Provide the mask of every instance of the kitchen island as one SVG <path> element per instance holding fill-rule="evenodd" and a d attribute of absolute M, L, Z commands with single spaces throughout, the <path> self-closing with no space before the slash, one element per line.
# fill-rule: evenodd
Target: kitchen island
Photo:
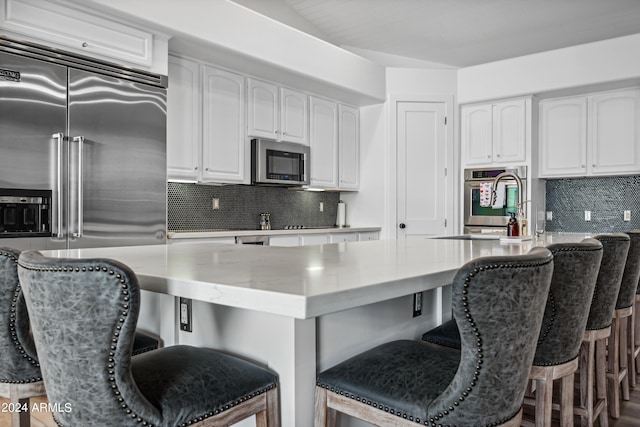
<path fill-rule="evenodd" d="M 448 318 L 450 310 L 448 287 L 458 268 L 468 261 L 481 256 L 523 254 L 533 246 L 562 241 L 580 241 L 586 235 L 549 233 L 541 239 L 518 242 L 502 242 L 498 240 L 417 239 L 352 242 L 290 248 L 204 243 L 51 251 L 43 252 L 48 256 L 78 258 L 109 257 L 125 263 L 137 273 L 142 289 L 166 298 L 183 297 L 193 299 L 193 333 L 163 328 L 178 324 L 174 302 L 144 307 L 142 316 L 162 337 L 168 345 L 175 343 L 207 346 L 225 350 L 272 368 L 280 374 L 282 425 L 288 427 L 312 426 L 313 422 L 314 390 L 316 373 L 364 350 L 386 341 L 401 338 L 416 339 L 425 331 Z M 422 315 L 413 318 L 413 297 L 414 293 L 424 293 Z M 341 419 L 338 425 L 359 425 L 355 420 Z"/>

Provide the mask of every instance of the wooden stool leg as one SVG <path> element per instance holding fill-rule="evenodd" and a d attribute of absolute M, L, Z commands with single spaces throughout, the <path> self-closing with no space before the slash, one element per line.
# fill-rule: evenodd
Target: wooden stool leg
<path fill-rule="evenodd" d="M 595 352 L 594 343 L 590 341 L 583 341 L 580 350 L 580 366 L 579 370 L 580 380 L 580 406 L 586 410 L 586 415 L 581 414 L 581 426 L 593 426 L 594 421 L 593 416 L 593 398 L 594 382 L 595 360 Z"/>
<path fill-rule="evenodd" d="M 535 408 L 535 427 L 541 427 L 550 426 L 551 424 L 552 407 L 553 387 L 553 378 L 549 371 L 545 371 L 545 379 L 536 379 L 536 388 L 535 395 L 536 399 Z"/>
<path fill-rule="evenodd" d="M 630 397 L 629 394 L 629 385 L 630 381 L 629 376 L 628 361 L 629 345 L 628 334 L 629 324 L 631 320 L 631 316 L 628 316 L 620 318 L 619 355 L 619 375 L 618 380 L 622 387 L 622 400 L 628 401 Z"/>
<path fill-rule="evenodd" d="M 636 373 L 640 372 L 640 315 L 635 316 L 635 314 L 640 308 L 640 294 L 636 294 L 635 301 L 634 312 L 634 332 L 633 330 L 634 338 L 634 346 L 632 351 L 633 353 L 633 359 L 635 359 L 635 369 Z"/>
<path fill-rule="evenodd" d="M 636 378 L 637 372 L 635 360 L 635 354 L 636 342 L 635 338 L 636 322 L 636 311 L 637 305 L 634 301 L 634 306 L 629 324 L 628 339 L 629 343 L 627 355 L 629 374 L 628 373 L 629 380 L 629 384 L 631 388 L 635 388 L 636 384 Z"/>
<path fill-rule="evenodd" d="M 612 323 L 612 330 L 608 342 L 608 355 L 607 359 L 608 363 L 608 372 L 607 376 L 608 382 L 608 395 L 609 413 L 612 418 L 618 419 L 620 415 L 620 388 L 618 380 L 619 376 L 619 371 L 620 347 L 619 343 L 620 333 L 620 319 L 614 316 Z"/>
<path fill-rule="evenodd" d="M 561 387 L 560 416 L 561 427 L 573 427 L 574 423 L 573 416 L 574 392 L 574 374 L 570 374 L 562 378 Z"/>
<path fill-rule="evenodd" d="M 605 339 L 602 339 L 595 342 L 595 372 L 596 394 L 596 408 L 594 408 L 592 403 L 592 410 L 596 410 L 600 409 L 599 414 L 599 423 L 600 427 L 608 427 L 608 412 L 607 389 L 607 369 L 606 354 L 607 348 Z"/>

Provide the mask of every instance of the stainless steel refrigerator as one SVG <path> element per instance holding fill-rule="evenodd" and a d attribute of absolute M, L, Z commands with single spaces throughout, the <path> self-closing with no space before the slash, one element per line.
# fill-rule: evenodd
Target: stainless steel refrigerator
<path fill-rule="evenodd" d="M 0 36 L 0 189 L 50 190 L 50 237 L 28 239 L 22 237 L 8 238 L 0 233 L 0 244 L 25 249 L 81 248 L 107 246 L 160 244 L 165 243 L 166 213 L 166 78 L 91 60 L 40 46 L 11 40 Z"/>

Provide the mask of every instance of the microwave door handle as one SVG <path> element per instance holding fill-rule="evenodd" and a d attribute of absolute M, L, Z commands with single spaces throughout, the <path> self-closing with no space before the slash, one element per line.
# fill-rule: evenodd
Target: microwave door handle
<path fill-rule="evenodd" d="M 73 141 L 78 143 L 78 165 L 77 200 L 77 231 L 73 233 L 73 237 L 78 238 L 83 237 L 83 148 L 85 140 L 85 136 L 78 136 L 73 138 Z"/>
<path fill-rule="evenodd" d="M 60 239 L 64 239 L 63 212 L 63 179 L 64 181 L 63 172 L 63 149 L 64 133 L 57 133 L 52 135 L 52 138 L 56 140 L 56 167 L 55 184 L 56 216 L 56 220 L 52 222 L 55 228 L 52 232 L 53 237 Z"/>

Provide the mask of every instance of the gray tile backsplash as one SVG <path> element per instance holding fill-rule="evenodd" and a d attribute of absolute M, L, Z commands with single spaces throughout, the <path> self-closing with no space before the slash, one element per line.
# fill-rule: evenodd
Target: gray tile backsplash
<path fill-rule="evenodd" d="M 546 211 L 552 211 L 553 219 L 546 222 L 546 231 L 573 232 L 622 232 L 634 229 L 640 229 L 640 176 L 623 176 L 619 177 L 608 177 L 546 180 Z M 631 221 L 623 222 L 623 213 L 626 209 L 631 211 Z M 591 210 L 591 221 L 584 221 L 584 210 Z"/>
<path fill-rule="evenodd" d="M 215 186 L 168 182 L 168 231 L 195 231 L 219 229 L 259 229 L 260 212 L 269 212 L 273 229 L 281 229 L 287 225 L 303 225 L 307 227 L 333 226 L 336 220 L 337 206 L 340 194 L 336 192 L 321 192 L 293 191 L 285 188 L 241 185 Z M 212 198 L 219 198 L 220 210 L 212 210 Z M 319 212 L 320 201 L 324 206 L 324 212 Z"/>

